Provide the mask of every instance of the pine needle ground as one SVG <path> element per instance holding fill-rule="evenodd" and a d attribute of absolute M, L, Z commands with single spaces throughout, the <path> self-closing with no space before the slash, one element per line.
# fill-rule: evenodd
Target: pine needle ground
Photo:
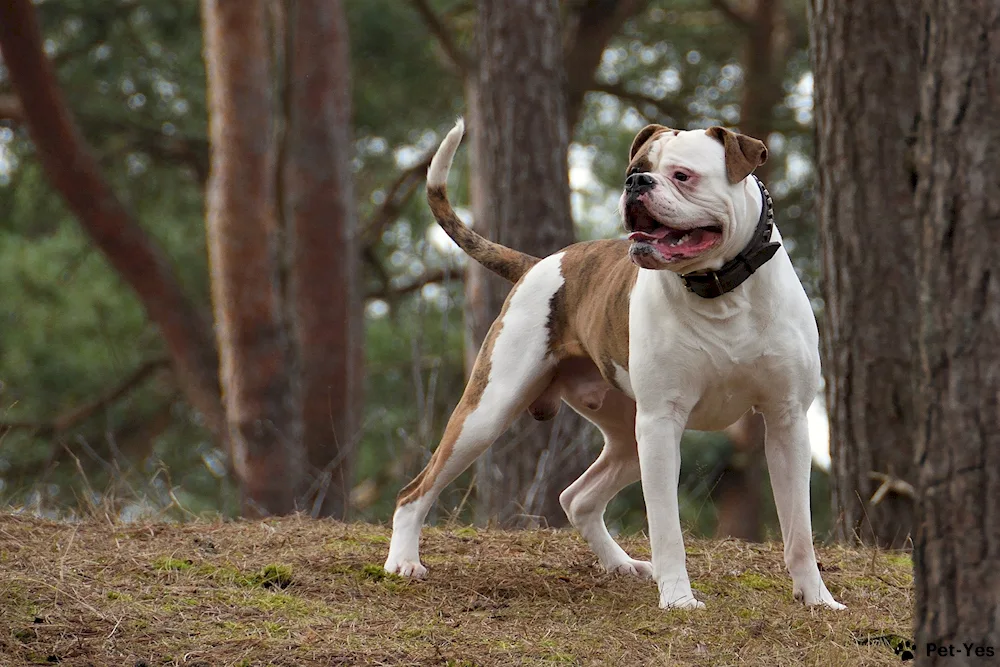
<path fill-rule="evenodd" d="M 905 553 L 823 546 L 818 550 L 829 589 L 850 608 L 842 613 L 806 608 L 793 601 L 780 545 L 687 539 L 688 566 L 697 595 L 708 604 L 705 611 L 659 611 L 654 583 L 603 573 L 576 532 L 551 530 L 510 532 L 459 527 L 425 530 L 422 550 L 430 574 L 426 581 L 406 581 L 381 570 L 390 534 L 385 526 L 293 518 L 259 521 L 128 524 L 94 520 L 64 523 L 0 514 L 0 665 L 38 664 L 139 666 L 446 665 L 678 665 L 845 666 L 901 664 L 893 648 L 911 633 L 913 601 L 912 564 Z M 642 535 L 625 538 L 622 543 L 635 556 L 648 558 L 648 542 Z"/>

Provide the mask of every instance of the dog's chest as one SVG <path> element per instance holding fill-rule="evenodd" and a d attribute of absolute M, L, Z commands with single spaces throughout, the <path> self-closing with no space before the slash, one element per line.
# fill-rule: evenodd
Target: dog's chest
<path fill-rule="evenodd" d="M 687 428 L 698 430 L 720 430 L 729 426 L 748 410 L 761 402 L 762 393 L 758 375 L 744 365 L 739 365 L 730 369 L 728 373 L 712 378 L 704 378 L 707 382 L 702 389 L 698 400 L 688 418 Z"/>
<path fill-rule="evenodd" d="M 687 428 L 699 430 L 721 430 L 733 423 L 750 408 L 772 400 L 780 400 L 794 393 L 795 388 L 810 370 L 811 357 L 803 347 L 800 336 L 776 334 L 773 329 L 766 333 L 750 319 L 708 326 L 703 322 L 659 321 L 653 330 L 659 334 L 659 344 L 633 347 L 633 356 L 629 364 L 631 388 L 640 404 L 655 405 L 660 398 L 673 397 L 690 408 Z"/>

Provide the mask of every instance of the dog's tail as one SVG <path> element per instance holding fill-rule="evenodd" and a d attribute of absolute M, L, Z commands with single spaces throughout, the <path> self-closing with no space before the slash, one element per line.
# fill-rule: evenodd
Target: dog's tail
<path fill-rule="evenodd" d="M 513 283 L 517 282 L 540 259 L 488 240 L 463 224 L 453 209 L 447 197 L 446 184 L 453 159 L 464 134 L 464 120 L 459 119 L 454 128 L 450 130 L 435 154 L 429 167 L 426 182 L 428 203 L 437 222 L 457 245 L 485 268 Z"/>

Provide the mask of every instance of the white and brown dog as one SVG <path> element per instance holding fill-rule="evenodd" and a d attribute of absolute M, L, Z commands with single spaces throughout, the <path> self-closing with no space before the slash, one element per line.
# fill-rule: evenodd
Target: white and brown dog
<path fill-rule="evenodd" d="M 483 344 L 464 393 L 429 464 L 399 495 L 385 570 L 407 576 L 425 576 L 418 554 L 421 525 L 440 492 L 482 454 L 525 408 L 538 419 L 552 418 L 563 401 L 596 425 L 605 437 L 604 449 L 594 464 L 559 497 L 564 510 L 608 571 L 655 578 L 661 607 L 703 607 L 693 596 L 687 571 L 678 508 L 679 445 L 684 429 L 721 430 L 752 408 L 763 413 L 766 423 L 766 455 L 795 596 L 807 604 L 841 609 L 821 579 L 812 542 L 809 487 L 811 456 L 805 415 L 821 381 L 817 328 L 809 302 L 771 220 L 770 198 L 751 172 L 767 158 L 763 142 L 720 128 L 679 131 L 656 125 L 645 127 L 634 139 L 620 208 L 630 239 L 580 242 L 541 260 L 486 240 L 461 223 L 446 197 L 446 179 L 465 130 L 461 120 L 445 138 L 428 169 L 427 196 L 436 220 L 461 248 L 482 265 L 515 284 Z M 625 486 L 641 479 L 648 516 L 652 563 L 632 559 L 611 537 L 602 518 L 608 502 Z"/>

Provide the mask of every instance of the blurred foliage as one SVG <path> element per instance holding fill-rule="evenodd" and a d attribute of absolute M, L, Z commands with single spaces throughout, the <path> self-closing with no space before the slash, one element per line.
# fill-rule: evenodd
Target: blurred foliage
<path fill-rule="evenodd" d="M 0 402 L 6 427 L 0 430 L 0 500 L 60 510 L 99 501 L 101 496 L 121 497 L 123 512 L 236 512 L 235 488 L 226 477 L 225 460 L 182 400 L 167 370 L 158 370 L 72 428 L 51 431 L 51 422 L 107 393 L 144 364 L 164 357 L 163 346 L 134 296 L 91 245 L 43 177 L 24 130 L 12 121 L 0 121 L 0 278 L 6 296 L 0 315 Z M 206 101 L 199 4 L 196 0 L 64 0 L 36 5 L 65 96 L 115 190 L 170 257 L 190 298 L 208 312 L 209 295 L 203 222 L 203 189 L 207 174 Z M 630 140 L 650 120 L 684 128 L 739 124 L 742 40 L 733 26 L 705 0 L 654 1 L 642 15 L 629 21 L 606 51 L 595 79 L 604 89 L 622 87 L 628 100 L 605 92 L 588 93 L 570 154 L 574 214 L 581 239 L 618 234 L 615 204 Z M 367 310 L 367 394 L 356 491 L 360 518 L 386 520 L 398 488 L 423 465 L 463 388 L 462 287 L 454 280 L 394 298 L 370 300 Z M 400 171 L 419 162 L 463 109 L 463 85 L 410 3 L 399 0 L 348 0 L 354 91 L 355 183 L 360 224 L 363 228 Z M 803 0 L 786 0 L 791 55 L 782 73 L 787 99 L 775 112 L 776 131 L 771 137 L 771 189 L 783 235 L 811 294 L 816 294 L 816 242 L 811 209 L 811 93 Z M 421 197 L 414 197 L 367 255 L 364 284 L 373 292 L 400 285 L 428 270 L 449 267 L 458 278 L 465 261 L 440 237 Z M 729 444 L 718 434 L 688 434 L 685 442 L 683 518 L 695 528 L 710 532 L 715 512 L 706 501 L 712 471 Z M 433 1 L 466 49 L 472 44 L 474 2 Z M 641 492 L 636 484 L 612 504 L 608 517 L 618 529 L 642 528 Z M 441 513 L 461 504 L 470 481 L 463 479 L 443 498 Z M 467 203 L 463 153 L 459 156 L 454 201 Z M 0 68 L 0 94 L 11 92 Z"/>

